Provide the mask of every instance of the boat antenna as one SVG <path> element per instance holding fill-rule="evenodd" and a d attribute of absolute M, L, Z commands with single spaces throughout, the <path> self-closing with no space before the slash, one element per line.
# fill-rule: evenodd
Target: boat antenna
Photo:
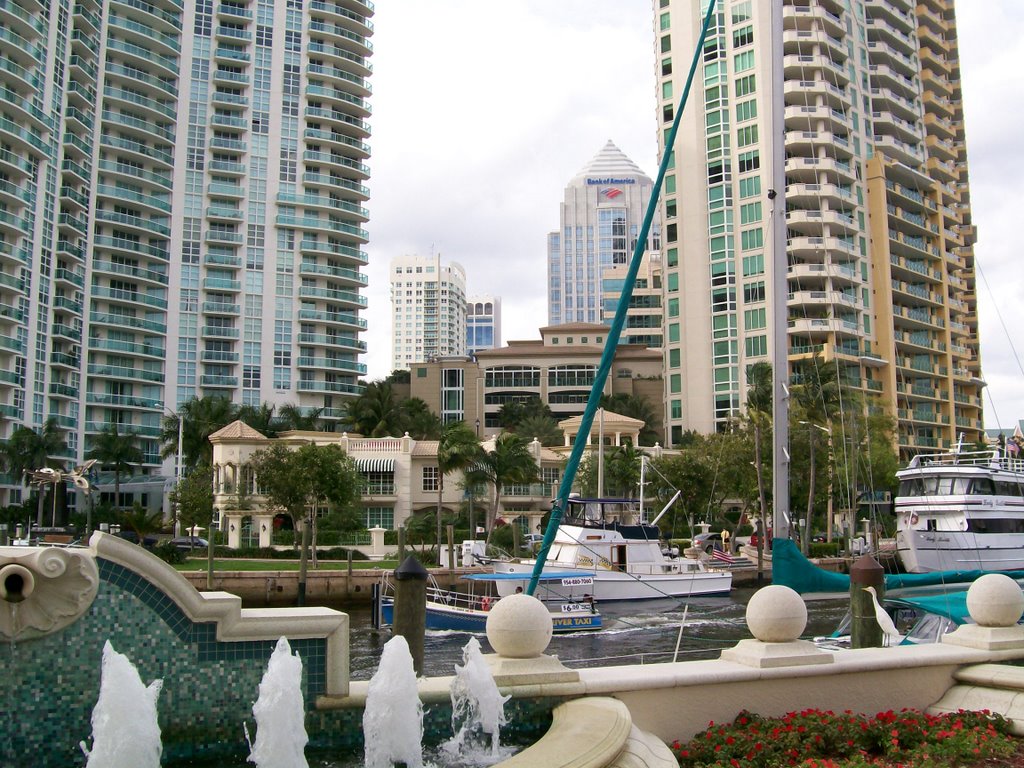
<path fill-rule="evenodd" d="M 588 442 L 595 415 L 613 360 L 632 294 L 666 172 L 675 155 L 674 148 L 677 133 L 716 5 L 716 0 L 709 0 L 708 6 L 678 107 L 666 140 L 658 171 L 617 305 L 616 311 L 566 468 L 560 484 L 557 498 L 553 504 L 550 517 L 526 592 L 530 595 L 534 594 L 550 548 L 555 536 L 585 448 Z"/>

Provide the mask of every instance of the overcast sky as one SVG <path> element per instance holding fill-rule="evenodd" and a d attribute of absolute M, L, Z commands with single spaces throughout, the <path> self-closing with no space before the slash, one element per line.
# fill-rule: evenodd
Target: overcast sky
<path fill-rule="evenodd" d="M 546 322 L 546 234 L 559 226 L 559 207 L 566 184 L 610 139 L 652 178 L 657 171 L 652 10 L 650 0 L 512 0 L 501 5 L 474 0 L 389 0 L 376 4 L 374 52 L 369 264 L 368 379 L 382 378 L 391 371 L 391 331 L 387 265 L 393 256 L 439 254 L 466 267 L 468 292 L 500 294 L 503 302 L 503 340 L 539 337 L 537 329 Z M 985 399 L 986 427 L 1007 426 L 1024 417 L 1024 375 L 1017 355 L 1024 352 L 1024 314 L 1015 311 L 1024 301 L 1024 265 L 1013 224 L 1024 216 L 1018 185 L 1024 177 L 1024 144 L 1017 117 L 1024 109 L 1024 81 L 1018 68 L 1024 59 L 1024 25 L 1019 16 L 1019 0 L 960 1 L 957 6 L 974 220 L 979 231 L 977 254 L 984 376 L 989 384 Z"/>

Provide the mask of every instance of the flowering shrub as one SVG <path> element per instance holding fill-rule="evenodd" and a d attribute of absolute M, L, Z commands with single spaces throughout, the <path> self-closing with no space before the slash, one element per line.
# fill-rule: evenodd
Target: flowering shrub
<path fill-rule="evenodd" d="M 966 762 L 1013 754 L 1015 747 L 1009 735 L 1009 722 L 1002 716 L 985 711 L 933 716 L 911 710 L 881 712 L 873 716 L 808 709 L 778 718 L 766 718 L 742 711 L 731 725 L 710 723 L 706 730 L 684 745 L 676 741 L 671 746 L 681 766 L 700 768 L 774 768 L 778 766 L 800 766 L 804 768 L 863 768 L 869 766 L 899 768 L 933 768 L 962 765 Z"/>

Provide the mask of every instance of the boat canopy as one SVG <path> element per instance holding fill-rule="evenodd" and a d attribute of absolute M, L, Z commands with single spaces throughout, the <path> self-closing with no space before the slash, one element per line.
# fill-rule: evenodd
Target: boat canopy
<path fill-rule="evenodd" d="M 824 570 L 811 563 L 800 551 L 793 540 L 775 538 L 772 545 L 772 583 L 790 587 L 799 594 L 849 594 L 850 586 L 849 575 Z M 935 587 L 973 582 L 990 571 L 976 570 L 960 571 L 942 571 L 922 573 L 885 573 L 885 590 Z M 1001 571 L 1016 581 L 1024 580 L 1024 571 Z"/>
<path fill-rule="evenodd" d="M 886 601 L 898 605 L 919 609 L 954 621 L 959 625 L 973 623 L 967 607 L 967 591 L 956 591 L 938 594 L 921 596 L 890 598 L 886 597 Z"/>

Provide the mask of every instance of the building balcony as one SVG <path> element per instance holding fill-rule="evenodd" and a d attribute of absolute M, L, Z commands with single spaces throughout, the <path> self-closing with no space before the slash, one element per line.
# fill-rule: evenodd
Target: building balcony
<path fill-rule="evenodd" d="M 164 373 L 160 371 L 113 365 L 89 364 L 86 369 L 89 375 L 116 379 L 147 382 L 164 383 Z"/>
<path fill-rule="evenodd" d="M 301 356 L 297 358 L 297 367 L 301 368 L 322 369 L 334 371 L 342 371 L 356 375 L 365 375 L 367 370 L 366 365 L 354 361 L 331 358 L 311 357 Z"/>
<path fill-rule="evenodd" d="M 216 389 L 225 388 L 231 389 L 238 387 L 238 377 L 221 375 L 200 375 L 200 386 L 207 389 L 218 388 Z"/>

